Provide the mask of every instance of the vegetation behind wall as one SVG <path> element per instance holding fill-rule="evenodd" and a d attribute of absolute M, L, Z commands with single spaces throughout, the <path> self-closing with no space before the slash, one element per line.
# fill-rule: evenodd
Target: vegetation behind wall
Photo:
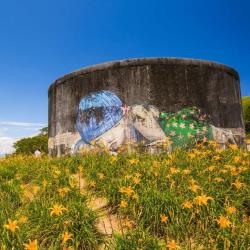
<path fill-rule="evenodd" d="M 243 113 L 245 126 L 246 131 L 248 139 L 249 137 L 250 139 L 250 96 L 246 96 L 242 98 Z"/>
<path fill-rule="evenodd" d="M 38 150 L 46 154 L 48 153 L 48 128 L 46 127 L 41 129 L 39 134 L 36 136 L 25 138 L 18 140 L 14 145 L 15 151 L 16 149 L 15 153 L 20 154 L 34 154 L 35 151 Z"/>

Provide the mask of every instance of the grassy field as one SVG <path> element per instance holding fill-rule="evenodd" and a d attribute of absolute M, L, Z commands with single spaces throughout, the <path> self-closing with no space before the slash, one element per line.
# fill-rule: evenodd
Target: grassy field
<path fill-rule="evenodd" d="M 67 157 L 56 159 L 45 157 L 37 159 L 30 156 L 14 156 L 0 160 L 0 249 L 26 249 L 30 250 L 41 249 L 117 249 L 121 250 L 160 249 L 249 249 L 250 241 L 250 193 L 249 189 L 250 175 L 249 167 L 250 163 L 250 156 L 249 152 L 234 147 L 230 149 L 222 151 L 218 149 L 215 143 L 211 142 L 208 147 L 198 146 L 191 151 L 177 150 L 171 154 L 160 154 L 156 155 L 142 154 L 136 154 L 114 156 L 104 153 L 97 152 L 83 156 Z M 115 233 L 109 240 L 98 231 L 97 224 L 99 214 L 86 204 L 90 194 L 81 191 L 75 176 L 86 179 L 90 192 L 98 196 L 107 198 L 111 213 L 119 214 L 123 230 Z"/>

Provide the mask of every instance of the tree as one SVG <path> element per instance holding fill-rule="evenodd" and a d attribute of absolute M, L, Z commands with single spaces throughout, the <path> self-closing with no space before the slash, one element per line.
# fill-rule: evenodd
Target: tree
<path fill-rule="evenodd" d="M 47 154 L 48 152 L 48 128 L 46 127 L 41 129 L 39 134 L 36 136 L 25 138 L 18 140 L 15 144 L 14 142 L 15 153 L 20 154 L 34 154 L 34 153 L 37 149 L 43 153 Z"/>
<path fill-rule="evenodd" d="M 48 127 L 43 127 L 45 128 L 40 129 L 40 134 L 44 135 L 48 135 Z"/>

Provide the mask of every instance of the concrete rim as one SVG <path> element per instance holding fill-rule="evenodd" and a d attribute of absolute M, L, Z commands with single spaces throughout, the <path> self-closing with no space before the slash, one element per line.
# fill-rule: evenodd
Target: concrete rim
<path fill-rule="evenodd" d="M 60 77 L 51 84 L 48 90 L 48 94 L 56 86 L 61 84 L 65 81 L 78 76 L 81 75 L 96 71 L 100 71 L 105 70 L 111 68 L 128 67 L 133 66 L 139 66 L 159 64 L 172 65 L 187 65 L 204 66 L 211 67 L 225 71 L 233 75 L 239 80 L 239 75 L 237 71 L 233 69 L 233 68 L 223 64 L 211 61 L 205 60 L 186 58 L 164 57 L 152 57 L 150 58 L 134 58 L 114 61 L 106 62 L 94 65 L 88 66 L 64 75 L 64 76 Z"/>

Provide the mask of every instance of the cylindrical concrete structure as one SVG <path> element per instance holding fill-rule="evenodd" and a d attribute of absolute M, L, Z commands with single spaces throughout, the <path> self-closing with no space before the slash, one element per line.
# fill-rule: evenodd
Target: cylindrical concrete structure
<path fill-rule="evenodd" d="M 110 91 L 119 97 L 123 104 L 130 106 L 137 104 L 147 105 L 148 104 L 153 105 L 158 109 L 165 112 L 176 112 L 185 107 L 196 106 L 211 117 L 210 119 L 213 126 L 232 130 L 234 135 L 240 137 L 244 137 L 244 129 L 242 113 L 239 74 L 233 69 L 224 65 L 208 61 L 189 59 L 167 58 L 144 58 L 142 59 L 131 59 L 122 61 L 110 62 L 84 68 L 66 75 L 56 80 L 50 87 L 48 92 L 49 102 L 49 151 L 51 155 L 60 155 L 68 151 L 72 146 L 80 137 L 76 127 L 77 113 L 81 99 L 85 96 L 91 93 L 106 90 Z"/>

